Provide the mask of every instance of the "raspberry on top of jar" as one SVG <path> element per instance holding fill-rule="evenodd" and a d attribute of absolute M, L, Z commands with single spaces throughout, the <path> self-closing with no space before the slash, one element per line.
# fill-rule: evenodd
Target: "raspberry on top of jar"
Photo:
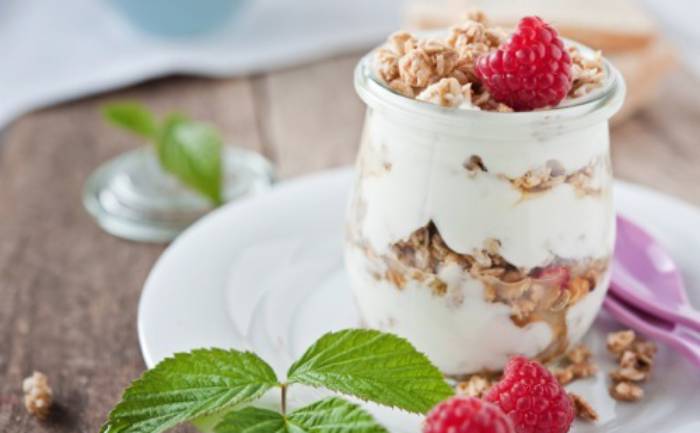
<path fill-rule="evenodd" d="M 430 38 L 419 38 L 407 32 L 398 32 L 391 35 L 386 43 L 375 52 L 375 74 L 393 90 L 407 97 L 446 107 L 504 112 L 525 111 L 555 107 L 564 101 L 583 97 L 603 85 L 606 75 L 601 53 L 597 52 L 590 58 L 585 58 L 576 46 L 566 46 L 554 28 L 540 18 L 532 16 L 522 18 L 517 27 L 510 35 L 500 28 L 491 26 L 483 13 L 470 13 L 463 24 L 452 27 L 446 37 L 440 39 Z"/>

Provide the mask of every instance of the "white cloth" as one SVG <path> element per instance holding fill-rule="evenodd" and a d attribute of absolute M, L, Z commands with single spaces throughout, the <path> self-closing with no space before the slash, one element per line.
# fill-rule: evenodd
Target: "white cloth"
<path fill-rule="evenodd" d="M 387 34 L 400 26 L 400 10 L 404 0 L 251 0 L 234 19 L 230 28 L 208 36 L 187 40 L 167 39 L 151 36 L 134 28 L 107 2 L 95 0 L 0 0 L 0 129 L 15 117 L 35 108 L 171 73 L 191 73 L 212 76 L 230 76 L 271 69 L 306 62 L 342 51 L 366 48 L 382 40 Z"/>

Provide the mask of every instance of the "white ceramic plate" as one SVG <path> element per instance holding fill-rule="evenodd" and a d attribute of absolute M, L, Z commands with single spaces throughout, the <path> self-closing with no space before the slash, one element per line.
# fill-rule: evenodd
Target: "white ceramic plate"
<path fill-rule="evenodd" d="M 139 336 L 144 357 L 149 368 L 175 352 L 201 347 L 230 347 L 253 350 L 271 363 L 280 374 L 320 335 L 330 330 L 358 326 L 358 320 L 342 264 L 343 218 L 352 175 L 350 168 L 323 173 L 279 185 L 272 192 L 227 206 L 207 216 L 179 237 L 158 261 L 145 284 L 138 313 Z M 573 383 L 569 389 L 585 396 L 600 414 L 600 421 L 595 424 L 576 423 L 573 433 L 633 432 L 638 433 L 699 433 L 700 427 L 700 372 L 674 353 L 661 348 L 652 380 L 644 386 L 648 397 L 636 404 L 617 403 L 608 396 L 606 373 L 612 367 L 604 348 L 604 334 L 617 325 L 602 313 L 587 338 L 601 364 L 601 372 L 594 378 Z M 648 229 L 667 247 L 683 271 L 695 305 L 700 305 L 700 268 L 693 263 L 700 252 L 700 210 L 673 198 L 630 184 L 618 182 L 615 192 L 619 211 Z M 420 417 L 372 406 L 375 416 L 393 432 L 417 433 Z M 292 402 L 302 403 L 314 392 L 291 389 Z"/>

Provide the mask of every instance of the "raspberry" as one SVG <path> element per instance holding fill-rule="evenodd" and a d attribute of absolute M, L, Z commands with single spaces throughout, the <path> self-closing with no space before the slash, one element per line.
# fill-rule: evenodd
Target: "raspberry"
<path fill-rule="evenodd" d="M 564 99 L 572 86 L 571 59 L 556 31 L 539 17 L 532 16 L 521 19 L 516 30 L 505 43 L 494 52 L 480 56 L 476 63 L 476 73 L 496 101 L 505 103 L 517 111 L 525 111 L 548 106 L 554 106 Z"/>
<path fill-rule="evenodd" d="M 497 406 L 474 397 L 454 397 L 437 405 L 427 416 L 423 429 L 423 433 L 515 433 L 512 422 Z"/>
<path fill-rule="evenodd" d="M 523 356 L 516 356 L 511 359 L 505 369 L 503 379 L 491 388 L 484 399 L 495 404 L 510 417 L 514 424 L 516 433 L 567 433 L 574 419 L 575 414 L 573 404 L 567 393 L 550 372 L 538 362 L 529 360 Z"/>
<path fill-rule="evenodd" d="M 569 269 L 563 266 L 550 266 L 540 270 L 540 271 L 535 273 L 534 277 L 539 280 L 543 280 L 551 284 L 551 286 L 556 287 L 561 289 L 566 287 L 568 285 L 570 278 L 570 273 Z"/>

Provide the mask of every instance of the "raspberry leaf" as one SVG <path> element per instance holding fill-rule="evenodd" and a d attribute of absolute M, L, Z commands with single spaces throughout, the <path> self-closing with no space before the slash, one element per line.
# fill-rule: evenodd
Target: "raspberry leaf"
<path fill-rule="evenodd" d="M 283 415 L 274 411 L 253 407 L 247 407 L 227 414 L 221 422 L 214 429 L 215 433 L 290 433 L 289 427 Z"/>
<path fill-rule="evenodd" d="M 395 335 L 372 330 L 346 330 L 325 334 L 288 370 L 288 382 L 326 388 L 366 400 L 416 413 L 425 413 L 436 404 L 452 395 L 453 391 L 437 368 L 431 364 L 427 357 L 418 351 L 406 340 Z"/>
<path fill-rule="evenodd" d="M 377 423 L 370 414 L 359 406 L 337 397 L 331 397 L 317 402 L 293 412 L 286 417 L 273 411 L 251 407 L 229 413 L 215 429 L 215 433 L 387 433 L 386 429 Z"/>
<path fill-rule="evenodd" d="M 101 433 L 158 433 L 184 422 L 255 400 L 278 383 L 274 370 L 254 353 L 217 349 L 201 349 L 186 353 L 178 354 L 164 360 L 133 383 L 124 393 L 120 402 L 111 412 L 106 423 L 101 429 Z"/>

